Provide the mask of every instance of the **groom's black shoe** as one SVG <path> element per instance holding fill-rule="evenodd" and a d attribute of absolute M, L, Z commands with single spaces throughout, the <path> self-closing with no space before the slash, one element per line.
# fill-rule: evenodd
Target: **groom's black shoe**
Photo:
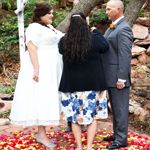
<path fill-rule="evenodd" d="M 117 143 L 113 142 L 113 143 L 107 146 L 106 148 L 110 150 L 115 149 L 121 148 L 122 147 L 126 147 L 128 145 L 121 145 Z"/>
<path fill-rule="evenodd" d="M 113 141 L 115 140 L 113 136 L 111 136 L 103 138 L 103 140 L 108 142 Z"/>

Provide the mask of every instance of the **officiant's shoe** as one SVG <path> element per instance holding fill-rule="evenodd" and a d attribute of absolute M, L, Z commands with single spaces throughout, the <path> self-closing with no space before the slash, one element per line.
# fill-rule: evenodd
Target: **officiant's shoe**
<path fill-rule="evenodd" d="M 110 150 L 115 149 L 121 148 L 122 147 L 126 147 L 128 145 L 121 145 L 117 143 L 113 142 L 113 143 L 107 146 L 106 148 Z"/>
<path fill-rule="evenodd" d="M 43 141 L 41 141 L 43 140 L 39 138 L 37 134 L 36 138 L 35 138 L 38 143 L 42 144 L 46 147 L 48 148 L 52 148 L 56 147 L 56 143 L 55 145 L 53 139 L 52 141 L 51 139 L 49 144 L 48 144 Z"/>
<path fill-rule="evenodd" d="M 103 140 L 108 142 L 113 141 L 116 139 L 112 136 L 107 136 L 109 137 L 104 137 Z"/>
<path fill-rule="evenodd" d="M 85 125 L 81 125 L 81 129 L 82 131 L 86 131 L 86 129 Z"/>
<path fill-rule="evenodd" d="M 67 122 L 67 125 L 65 129 L 65 132 L 71 132 L 72 130 L 72 122 Z"/>
<path fill-rule="evenodd" d="M 72 127 L 68 125 L 67 126 L 65 129 L 65 132 L 71 132 L 72 131 Z"/>
<path fill-rule="evenodd" d="M 66 127 L 65 130 L 65 132 L 71 132 L 72 130 L 72 126 L 70 122 L 69 122 Z M 81 129 L 82 131 L 86 131 L 86 129 L 85 125 L 81 125 Z"/>

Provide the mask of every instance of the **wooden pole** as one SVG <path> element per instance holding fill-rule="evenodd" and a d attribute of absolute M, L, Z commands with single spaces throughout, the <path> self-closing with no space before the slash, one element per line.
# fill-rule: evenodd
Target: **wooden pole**
<path fill-rule="evenodd" d="M 21 61 L 23 53 L 25 50 L 25 44 L 24 29 L 24 16 L 23 11 L 24 13 L 24 8 L 27 2 L 27 0 L 17 0 L 17 10 L 15 10 L 15 12 L 18 17 L 18 25 L 19 39 L 19 44 L 20 58 Z"/>

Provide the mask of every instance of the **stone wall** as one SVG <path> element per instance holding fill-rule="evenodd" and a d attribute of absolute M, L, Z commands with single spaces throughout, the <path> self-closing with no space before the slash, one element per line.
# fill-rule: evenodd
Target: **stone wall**
<path fill-rule="evenodd" d="M 144 122 L 150 126 L 150 120 L 148 123 L 147 121 L 149 117 L 150 119 L 150 18 L 138 18 L 132 29 L 133 30 L 134 38 L 134 42 L 132 50 L 131 72 L 132 83 L 130 99 L 130 112 L 132 115 L 134 120 Z"/>

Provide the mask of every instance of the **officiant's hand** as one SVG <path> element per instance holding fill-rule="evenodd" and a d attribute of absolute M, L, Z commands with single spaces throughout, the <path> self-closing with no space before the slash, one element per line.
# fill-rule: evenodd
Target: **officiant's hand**
<path fill-rule="evenodd" d="M 92 28 L 91 26 L 91 33 L 94 29 L 98 29 L 97 28 L 93 26 Z"/>

